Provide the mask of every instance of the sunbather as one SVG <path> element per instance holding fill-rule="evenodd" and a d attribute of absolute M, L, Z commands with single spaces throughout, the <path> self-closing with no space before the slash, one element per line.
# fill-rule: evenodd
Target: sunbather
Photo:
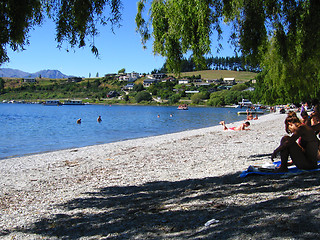
<path fill-rule="evenodd" d="M 251 130 L 247 128 L 250 126 L 250 122 L 247 121 L 247 122 L 241 124 L 240 126 L 236 127 L 232 127 L 230 128 L 226 127 L 225 122 L 226 121 L 221 121 L 220 124 L 222 125 L 224 130 L 232 130 L 236 131 L 247 130 Z"/>

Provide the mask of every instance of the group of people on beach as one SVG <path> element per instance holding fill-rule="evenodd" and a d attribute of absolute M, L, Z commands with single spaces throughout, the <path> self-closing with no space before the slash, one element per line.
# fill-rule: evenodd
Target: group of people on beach
<path fill-rule="evenodd" d="M 296 165 L 298 169 L 309 170 L 318 168 L 318 160 L 320 160 L 320 105 L 316 105 L 310 113 L 308 113 L 308 109 L 306 105 L 302 105 L 300 114 L 301 118 L 300 119 L 295 111 L 289 111 L 285 120 L 285 130 L 289 135 L 282 137 L 280 144 L 273 152 L 271 155 L 272 162 L 276 156 L 280 153 L 281 165 L 275 169 L 275 172 L 288 172 L 288 166 L 292 164 Z M 224 130 L 234 130 L 236 131 L 247 130 L 250 125 L 249 121 L 244 122 L 237 127 L 227 127 L 224 121 L 219 122 L 223 127 Z M 290 156 L 291 161 L 288 160 Z"/>
<path fill-rule="evenodd" d="M 276 148 L 272 154 L 271 159 L 273 160 L 280 153 L 281 163 L 280 167 L 275 170 L 275 172 L 287 172 L 289 164 L 294 164 L 300 169 L 307 170 L 314 169 L 318 168 L 318 160 L 320 160 L 320 153 L 319 148 L 320 146 L 320 142 L 318 137 L 320 129 L 320 108 L 317 104 L 309 115 L 307 111 L 303 106 L 300 113 L 301 119 L 297 116 L 297 113 L 293 111 L 289 111 L 285 120 L 285 128 L 286 132 L 291 135 L 284 136 L 281 140 L 279 147 Z M 291 161 L 288 160 L 290 155 Z"/>
<path fill-rule="evenodd" d="M 248 128 L 250 125 L 250 120 L 258 120 L 258 116 L 257 114 L 254 118 L 252 114 L 253 113 L 250 113 L 247 109 L 247 119 L 246 119 L 247 121 L 241 124 L 237 127 L 229 127 L 229 129 L 226 125 L 225 121 L 220 121 L 220 125 L 224 126 L 223 127 L 223 130 L 232 130 L 236 131 L 247 130 L 251 130 Z"/>

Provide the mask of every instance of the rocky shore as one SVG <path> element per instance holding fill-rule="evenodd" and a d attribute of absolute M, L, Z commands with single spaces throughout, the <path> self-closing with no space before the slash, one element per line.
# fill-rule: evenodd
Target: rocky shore
<path fill-rule="evenodd" d="M 270 163 L 270 154 L 278 146 L 280 139 L 284 134 L 284 115 L 275 113 L 262 116 L 257 120 L 251 120 L 250 131 L 225 131 L 219 126 L 159 136 L 46 153 L 2 160 L 0 162 L 0 239 L 7 239 L 318 239 L 320 235 L 320 181 L 318 172 L 295 175 L 263 176 L 251 176 L 239 179 L 239 174 L 251 164 Z M 238 126 L 240 122 L 226 125 Z"/>

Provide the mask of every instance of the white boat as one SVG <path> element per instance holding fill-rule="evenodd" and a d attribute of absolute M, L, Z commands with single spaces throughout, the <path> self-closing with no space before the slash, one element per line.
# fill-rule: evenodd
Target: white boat
<path fill-rule="evenodd" d="M 241 106 L 239 107 L 252 107 L 253 106 L 252 102 L 247 99 L 242 99 L 242 101 L 237 103 Z"/>
<path fill-rule="evenodd" d="M 65 100 L 63 104 L 64 105 L 83 105 L 85 104 L 81 101 L 83 100 Z"/>
<path fill-rule="evenodd" d="M 50 106 L 57 106 L 61 105 L 61 102 L 58 100 L 48 100 L 44 103 L 43 104 L 43 105 Z"/>

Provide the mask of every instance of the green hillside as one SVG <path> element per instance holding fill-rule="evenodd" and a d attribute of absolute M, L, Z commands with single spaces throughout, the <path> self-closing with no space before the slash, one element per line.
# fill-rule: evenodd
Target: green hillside
<path fill-rule="evenodd" d="M 133 90 L 124 89 L 128 82 L 121 81 L 115 76 L 107 76 L 100 78 L 88 78 L 78 82 L 71 82 L 66 79 L 36 79 L 36 82 L 28 83 L 24 82 L 23 79 L 0 79 L 0 100 L 17 100 L 42 101 L 46 99 L 81 99 L 87 102 L 94 102 L 98 103 L 114 101 L 114 103 L 121 103 L 125 104 L 132 103 L 136 104 L 144 101 L 149 104 L 159 104 L 159 102 L 165 104 L 175 104 L 186 101 L 190 103 L 198 105 L 200 104 L 213 106 L 217 106 L 236 103 L 243 98 L 254 99 L 251 92 L 242 93 L 243 90 L 253 85 L 250 81 L 256 77 L 256 73 L 236 71 L 216 70 L 207 70 L 181 73 L 181 77 L 190 76 L 190 84 L 178 84 L 178 79 L 172 81 L 168 81 L 155 83 L 148 87 L 144 88 L 142 84 L 145 77 L 136 81 Z M 234 78 L 239 84 L 232 87 L 232 91 L 227 91 L 223 83 L 211 84 L 197 85 L 193 76 L 197 77 L 201 75 L 202 80 L 211 80 L 225 78 Z M 156 99 L 154 103 L 151 103 L 150 98 Z M 198 93 L 194 94 L 187 91 L 194 91 Z"/>
<path fill-rule="evenodd" d="M 235 78 L 236 81 L 245 82 L 246 82 L 253 79 L 257 76 L 257 73 L 241 71 L 218 70 L 217 70 L 202 70 L 204 71 L 185 72 L 181 73 L 181 76 L 189 76 L 196 75 L 194 76 L 201 75 L 201 78 L 205 80 L 211 79 L 230 78 Z"/>

